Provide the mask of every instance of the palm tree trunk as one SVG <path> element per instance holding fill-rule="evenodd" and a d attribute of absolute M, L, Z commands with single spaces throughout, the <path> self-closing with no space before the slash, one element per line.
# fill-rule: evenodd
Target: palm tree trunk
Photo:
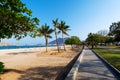
<path fill-rule="evenodd" d="M 59 47 L 57 37 L 56 27 L 55 29 L 55 33 L 56 39 L 57 49 L 59 53 Z"/>
<path fill-rule="evenodd" d="M 66 51 L 65 44 L 64 45 L 64 40 L 63 31 L 62 33 L 62 37 L 63 41 L 64 51 Z"/>
<path fill-rule="evenodd" d="M 46 51 L 47 53 L 48 41 L 48 40 L 45 36 L 46 44 Z"/>

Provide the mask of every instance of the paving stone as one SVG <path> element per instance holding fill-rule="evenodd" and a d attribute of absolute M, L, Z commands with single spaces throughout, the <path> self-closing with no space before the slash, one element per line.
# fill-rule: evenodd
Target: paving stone
<path fill-rule="evenodd" d="M 117 78 L 115 78 L 115 77 L 110 71 L 95 54 L 87 47 L 85 47 L 82 53 L 83 55 L 83 57 L 81 63 L 80 63 L 76 78 L 75 80 L 117 80 Z"/>

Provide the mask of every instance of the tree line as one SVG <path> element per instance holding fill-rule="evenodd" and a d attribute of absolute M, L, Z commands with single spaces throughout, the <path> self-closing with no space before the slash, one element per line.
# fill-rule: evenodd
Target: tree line
<path fill-rule="evenodd" d="M 101 30 L 96 33 L 89 33 L 87 39 L 86 37 L 86 41 L 85 41 L 88 45 L 92 45 L 92 49 L 95 45 L 96 47 L 98 44 L 102 46 L 103 44 L 105 46 L 111 44 L 119 45 L 120 39 L 120 22 L 115 22 L 111 24 L 109 28 L 109 32 L 106 30 Z"/>
<path fill-rule="evenodd" d="M 56 41 L 58 53 L 59 51 L 60 53 L 58 41 L 58 36 L 57 38 L 58 34 L 62 33 L 60 34 L 62 34 L 62 39 L 64 48 L 64 52 L 66 49 L 65 48 L 64 39 L 64 35 L 68 35 L 67 31 L 70 30 L 68 25 L 65 25 L 67 24 L 63 21 L 58 22 L 58 19 L 54 20 L 52 20 L 54 27 L 54 29 L 50 28 L 47 24 L 42 25 L 41 27 L 37 29 L 37 34 L 36 32 L 35 36 L 44 36 L 46 43 L 46 51 L 47 53 L 48 40 L 49 38 L 53 38 L 52 37 L 50 34 L 54 32 L 56 37 Z"/>

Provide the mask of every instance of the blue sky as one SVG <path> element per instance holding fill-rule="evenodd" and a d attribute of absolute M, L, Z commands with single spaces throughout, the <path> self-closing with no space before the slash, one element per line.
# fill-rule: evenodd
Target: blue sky
<path fill-rule="evenodd" d="M 70 36 L 74 36 L 72 35 L 78 36 L 81 40 L 85 40 L 88 34 L 89 33 L 91 32 L 96 33 L 97 31 L 106 29 L 109 30 L 109 27 L 113 21 L 114 22 L 120 21 L 120 0 L 22 0 L 23 4 L 24 2 L 28 8 L 32 10 L 33 14 L 32 18 L 33 17 L 38 17 L 36 18 L 40 19 L 40 23 L 39 28 L 42 24 L 47 23 L 52 29 L 53 27 L 52 20 L 58 18 L 59 20 L 63 20 L 69 25 L 71 30 L 68 32 Z M 44 38 L 40 38 L 36 37 L 35 39 L 28 37 L 22 39 L 18 41 L 17 41 L 14 39 L 8 39 L 10 40 L 5 39 L 6 42 L 13 44 L 34 44 L 45 43 Z M 54 33 L 53 35 L 52 33 L 53 38 L 48 41 L 50 41 L 55 39 Z M 58 36 L 61 37 L 61 35 Z"/>

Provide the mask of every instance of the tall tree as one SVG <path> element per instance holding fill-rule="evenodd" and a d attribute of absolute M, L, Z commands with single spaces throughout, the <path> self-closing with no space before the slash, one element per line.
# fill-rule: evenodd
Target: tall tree
<path fill-rule="evenodd" d="M 58 27 L 58 28 L 62 33 L 62 39 L 64 48 L 64 52 L 66 50 L 64 42 L 64 34 L 68 36 L 67 30 L 68 31 L 69 30 L 69 26 L 64 23 L 66 22 L 62 21 L 61 21 Z"/>
<path fill-rule="evenodd" d="M 111 36 L 112 34 L 115 38 L 115 41 L 118 41 L 119 43 L 120 39 L 120 22 L 116 22 L 118 23 L 115 22 L 113 24 L 112 22 L 112 26 L 111 24 L 109 30 Z"/>
<path fill-rule="evenodd" d="M 100 44 L 102 47 L 103 43 L 106 44 L 108 32 L 107 30 L 100 30 L 96 33 L 99 35 L 99 43 L 102 43 Z"/>
<path fill-rule="evenodd" d="M 50 28 L 46 23 L 44 26 L 43 24 L 41 28 L 38 28 L 37 32 L 38 30 L 38 34 L 36 35 L 40 36 L 44 36 L 46 43 L 46 51 L 47 53 L 48 42 L 48 38 L 52 38 L 53 37 L 49 35 L 54 31 L 54 30 Z"/>
<path fill-rule="evenodd" d="M 102 35 L 92 33 L 89 33 L 87 38 L 86 41 L 87 42 L 92 45 L 92 47 L 93 49 L 95 45 L 99 42 L 100 42 L 101 36 Z"/>
<path fill-rule="evenodd" d="M 39 22 L 40 21 L 36 18 L 31 18 L 32 14 L 32 11 L 27 8 L 25 4 L 24 4 L 19 0 L 1 0 L 0 3 L 0 38 L 12 38 L 10 37 L 14 36 L 14 38 L 21 39 L 21 38 L 26 36 L 31 33 L 33 33 L 33 32 L 36 28 Z"/>
<path fill-rule="evenodd" d="M 60 52 L 59 47 L 58 39 L 57 36 L 59 32 L 57 31 L 58 25 L 59 27 L 58 19 L 54 20 L 52 20 L 54 26 L 54 30 L 56 39 L 56 41 L 58 52 Z"/>
<path fill-rule="evenodd" d="M 75 36 L 71 36 L 71 37 L 65 40 L 65 44 L 70 44 L 73 50 L 73 45 L 79 45 L 81 42 L 79 38 L 80 37 Z"/>

